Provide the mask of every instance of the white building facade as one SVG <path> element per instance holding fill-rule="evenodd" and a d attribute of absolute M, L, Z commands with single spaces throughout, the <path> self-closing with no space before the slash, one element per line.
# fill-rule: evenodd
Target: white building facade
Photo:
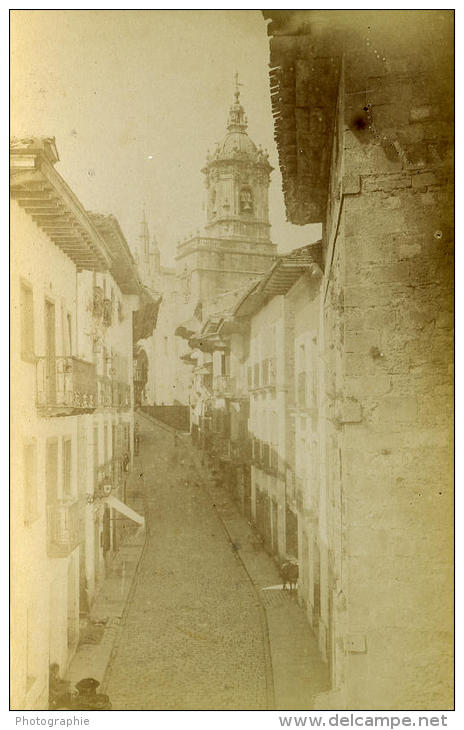
<path fill-rule="evenodd" d="M 12 232 L 11 300 L 12 308 L 12 476 L 11 487 L 12 543 L 12 707 L 16 709 L 48 709 L 49 664 L 57 663 L 63 676 L 78 646 L 80 626 L 89 612 L 110 557 L 123 535 L 115 529 L 115 511 L 127 512 L 121 494 L 125 470 L 131 467 L 133 435 L 133 397 L 132 384 L 133 312 L 138 309 L 141 287 L 129 249 L 114 219 L 88 214 L 54 168 L 59 156 L 53 139 L 14 140 L 11 149 Z"/>

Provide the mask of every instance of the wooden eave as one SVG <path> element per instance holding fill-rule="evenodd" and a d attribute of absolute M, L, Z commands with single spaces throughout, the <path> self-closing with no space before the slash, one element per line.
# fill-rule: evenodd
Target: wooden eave
<path fill-rule="evenodd" d="M 298 259 L 299 252 L 308 247 L 303 247 L 286 256 L 282 256 L 271 268 L 269 272 L 257 283 L 253 284 L 237 306 L 234 312 L 234 317 L 241 318 L 250 317 L 275 296 L 285 295 L 299 278 L 307 272 L 317 275 L 321 273 L 319 261 L 320 242 L 308 248 L 307 260 Z M 311 249 L 314 249 L 314 257 L 311 261 L 312 255 Z"/>
<path fill-rule="evenodd" d="M 64 181 L 47 160 L 35 157 L 34 167 L 26 167 L 20 164 L 22 155 L 12 153 L 10 191 L 11 195 L 53 243 L 65 253 L 75 264 L 79 272 L 84 269 L 102 271 L 110 267 L 111 262 L 104 240 L 96 229 L 85 210 Z M 18 165 L 14 162 L 16 158 L 20 159 Z"/>
<path fill-rule="evenodd" d="M 326 144 L 333 134 L 342 48 L 339 31 L 331 26 L 329 13 L 322 11 L 286 11 L 286 15 L 279 15 L 280 11 L 266 10 L 262 13 L 273 21 L 267 26 L 270 37 L 270 81 L 272 113 L 274 118 L 274 137 L 277 144 L 287 219 L 297 225 L 321 222 L 325 220 L 331 159 L 331 148 Z"/>
<path fill-rule="evenodd" d="M 110 271 L 113 277 L 119 286 L 123 294 L 131 294 L 140 295 L 143 290 L 143 286 L 139 278 L 135 262 L 124 235 L 116 218 L 111 215 L 106 216 L 92 213 L 89 214 L 104 240 L 112 260 Z"/>

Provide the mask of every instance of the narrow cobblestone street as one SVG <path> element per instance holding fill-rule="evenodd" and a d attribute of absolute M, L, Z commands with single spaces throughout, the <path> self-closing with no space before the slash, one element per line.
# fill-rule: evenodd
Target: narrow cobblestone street
<path fill-rule="evenodd" d="M 157 429 L 156 436 L 145 420 L 141 418 L 141 444 L 138 462 L 146 496 L 147 540 L 124 624 L 105 683 L 115 709 L 169 710 L 246 709 L 267 709 L 267 699 L 265 650 L 260 605 L 253 587 L 226 534 L 214 507 L 201 485 L 187 479 L 189 462 L 180 443 L 175 447 L 173 433 Z"/>

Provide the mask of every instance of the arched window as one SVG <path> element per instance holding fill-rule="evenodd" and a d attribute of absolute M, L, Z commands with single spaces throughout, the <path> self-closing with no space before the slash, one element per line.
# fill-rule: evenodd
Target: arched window
<path fill-rule="evenodd" d="M 215 216 L 216 214 L 216 190 L 214 187 L 211 192 L 211 210 L 212 216 Z"/>
<path fill-rule="evenodd" d="M 240 192 L 240 213 L 253 213 L 253 197 L 251 189 L 248 187 L 243 187 Z"/>

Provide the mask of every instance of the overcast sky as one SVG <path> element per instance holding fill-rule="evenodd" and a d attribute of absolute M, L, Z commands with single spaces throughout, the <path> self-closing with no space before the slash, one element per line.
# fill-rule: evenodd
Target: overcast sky
<path fill-rule="evenodd" d="M 248 116 L 250 138 L 268 149 L 273 167 L 270 200 L 272 238 L 282 252 L 319 238 L 320 226 L 299 227 L 286 223 L 270 105 L 266 24 L 259 11 L 141 11 L 12 11 L 11 44 L 12 134 L 16 136 L 43 135 L 56 137 L 60 161 L 56 167 L 88 210 L 116 215 L 130 244 L 137 238 L 144 206 L 151 230 L 158 237 L 164 265 L 173 265 L 176 243 L 205 223 L 203 176 L 201 172 L 208 151 L 225 135 L 228 111 L 233 99 L 234 75 L 237 70 L 242 83 L 241 100 Z"/>

